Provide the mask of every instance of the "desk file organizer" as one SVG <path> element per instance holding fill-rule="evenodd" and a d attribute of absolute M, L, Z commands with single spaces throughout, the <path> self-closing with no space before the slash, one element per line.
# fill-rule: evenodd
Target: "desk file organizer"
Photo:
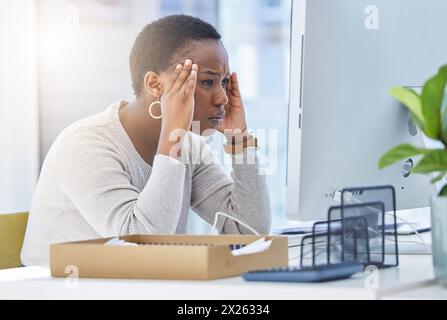
<path fill-rule="evenodd" d="M 377 187 L 360 187 L 343 189 L 341 193 L 341 205 L 329 208 L 326 221 L 320 221 L 315 223 L 311 234 L 303 237 L 301 245 L 300 267 L 304 268 L 321 266 L 351 261 L 357 261 L 367 265 L 374 265 L 380 268 L 398 266 L 397 228 L 395 206 L 395 194 L 393 186 L 379 186 Z M 389 236 L 390 226 L 393 232 Z M 322 233 L 317 230 L 328 230 Z"/>
<path fill-rule="evenodd" d="M 380 268 L 398 266 L 397 227 L 395 205 L 395 194 L 393 186 L 378 186 L 376 187 L 368 187 L 346 188 L 341 191 L 341 205 L 330 207 L 327 216 L 327 220 L 314 223 L 310 234 L 303 236 L 301 243 L 300 265 L 296 267 L 291 266 L 266 270 L 256 270 L 243 274 L 244 279 L 248 281 L 314 282 L 335 280 L 349 277 L 362 270 L 364 266 L 374 265 Z M 390 237 L 387 233 L 391 230 L 394 236 Z"/>
<path fill-rule="evenodd" d="M 104 245 L 111 238 L 68 243 L 54 244 L 50 247 L 51 274 L 55 277 L 67 277 L 66 270 L 72 270 L 72 266 L 76 266 L 79 277 L 98 278 L 111 278 L 201 280 L 213 279 L 236 276 L 253 269 L 260 269 L 284 266 L 288 264 L 288 257 L 287 236 L 265 236 L 265 240 L 272 240 L 270 247 L 266 251 L 237 256 L 232 255 L 232 249 L 249 244 L 261 238 L 253 235 L 226 235 L 212 236 L 190 235 L 130 235 L 119 237 L 125 242 L 139 244 L 130 246 L 120 246 Z"/>

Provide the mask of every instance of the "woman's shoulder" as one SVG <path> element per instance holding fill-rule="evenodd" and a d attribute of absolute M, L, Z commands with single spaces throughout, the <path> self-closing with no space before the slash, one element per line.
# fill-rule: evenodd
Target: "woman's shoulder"
<path fill-rule="evenodd" d="M 67 127 L 58 135 L 62 138 L 66 136 L 69 136 L 74 133 L 81 132 L 93 132 L 102 131 L 102 129 L 111 129 L 115 122 L 115 118 L 113 116 L 114 111 L 117 107 L 117 102 L 108 107 L 103 111 L 83 118 L 73 123 Z"/>
<path fill-rule="evenodd" d="M 90 143 L 93 145 L 117 145 L 117 137 L 119 129 L 112 114 L 113 110 L 116 106 L 110 105 L 105 111 L 85 117 L 73 123 L 61 131 L 53 143 L 50 149 L 61 149 L 62 145 L 67 147 L 79 145 L 85 145 Z"/>

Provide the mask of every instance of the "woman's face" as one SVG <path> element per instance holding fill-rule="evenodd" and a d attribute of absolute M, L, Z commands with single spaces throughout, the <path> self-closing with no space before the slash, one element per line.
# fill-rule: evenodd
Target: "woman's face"
<path fill-rule="evenodd" d="M 230 78 L 229 66 L 227 53 L 220 41 L 212 41 L 209 40 L 196 42 L 188 48 L 175 55 L 172 65 L 175 67 L 178 63 L 183 64 L 185 60 L 189 58 L 199 67 L 195 94 L 195 106 L 193 120 L 197 124 L 193 123 L 192 131 L 196 132 L 199 128 L 196 128 L 198 121 L 200 124 L 200 134 L 208 135 L 214 133 L 216 128 L 221 125 L 225 114 L 224 107 L 228 102 L 226 94 L 226 86 Z M 172 74 L 166 76 L 171 80 Z"/>

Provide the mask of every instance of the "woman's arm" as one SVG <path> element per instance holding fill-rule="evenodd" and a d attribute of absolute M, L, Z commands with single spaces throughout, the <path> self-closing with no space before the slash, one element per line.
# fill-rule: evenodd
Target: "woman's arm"
<path fill-rule="evenodd" d="M 139 170 L 133 176 L 143 176 L 142 168 L 127 168 L 123 158 L 111 139 L 92 129 L 82 129 L 67 138 L 58 151 L 56 181 L 90 225 L 102 236 L 111 236 L 133 233 L 175 233 L 182 208 L 186 166 L 179 159 L 181 155 L 170 151 L 179 142 L 168 139 L 172 130 L 187 132 L 191 124 L 194 108 L 194 95 L 198 66 L 187 59 L 184 65 L 178 64 L 172 72 L 172 79 L 165 91 L 161 92 L 162 126 L 157 153 L 154 159 L 151 173 L 145 186 L 140 190 L 134 186 L 143 184 L 132 182 L 128 170 Z M 149 77 L 152 72 L 148 72 L 145 78 Z"/>
<path fill-rule="evenodd" d="M 233 170 L 231 173 L 231 178 L 227 175 L 216 157 L 208 146 L 203 142 L 202 153 L 202 159 L 206 159 L 198 165 L 193 175 L 192 185 L 191 208 L 205 220 L 212 225 L 215 218 L 215 213 L 221 211 L 237 218 L 251 227 L 261 234 L 269 234 L 271 222 L 270 198 L 265 180 L 265 176 L 259 174 L 259 166 L 255 154 L 256 152 L 255 148 L 249 147 L 241 154 L 232 157 L 233 163 Z M 251 231 L 235 222 L 220 215 L 218 222 L 217 228 L 220 233 L 236 233 L 251 234 Z M 242 156 L 246 159 L 256 159 L 254 163 L 249 164 L 239 161 L 235 162 L 237 156 Z"/>
<path fill-rule="evenodd" d="M 192 184 L 191 208 L 212 225 L 217 211 L 221 211 L 237 218 L 261 234 L 266 234 L 270 233 L 271 220 L 270 199 L 264 176 L 259 174 L 259 167 L 255 147 L 248 147 L 241 154 L 232 155 L 233 170 L 230 179 L 225 172 L 209 147 L 202 141 L 201 158 L 206 160 L 199 164 L 194 173 Z M 239 88 L 237 74 L 233 72 L 226 88 L 226 94 L 229 102 L 225 105 L 225 119 L 218 130 L 226 136 L 227 140 L 237 144 L 242 143 L 245 136 L 247 127 L 244 106 Z M 224 233 L 251 233 L 251 231 L 230 219 L 220 216 L 217 225 L 218 231 Z"/>
<path fill-rule="evenodd" d="M 185 165 L 179 161 L 164 155 L 157 155 L 154 160 L 151 174 L 145 186 L 140 190 L 131 183 L 130 176 L 125 170 L 133 170 L 126 167 L 123 157 L 110 139 L 91 129 L 83 129 L 65 138 L 56 153 L 54 176 L 56 182 L 91 226 L 103 237 L 134 233 L 175 233 L 182 207 L 185 172 Z"/>

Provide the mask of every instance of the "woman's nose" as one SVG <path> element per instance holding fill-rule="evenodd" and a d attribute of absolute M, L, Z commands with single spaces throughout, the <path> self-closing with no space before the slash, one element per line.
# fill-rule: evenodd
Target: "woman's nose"
<path fill-rule="evenodd" d="M 228 98 L 226 94 L 226 90 L 223 86 L 216 90 L 218 90 L 218 92 L 216 92 L 215 97 L 214 105 L 224 105 L 228 104 Z"/>

